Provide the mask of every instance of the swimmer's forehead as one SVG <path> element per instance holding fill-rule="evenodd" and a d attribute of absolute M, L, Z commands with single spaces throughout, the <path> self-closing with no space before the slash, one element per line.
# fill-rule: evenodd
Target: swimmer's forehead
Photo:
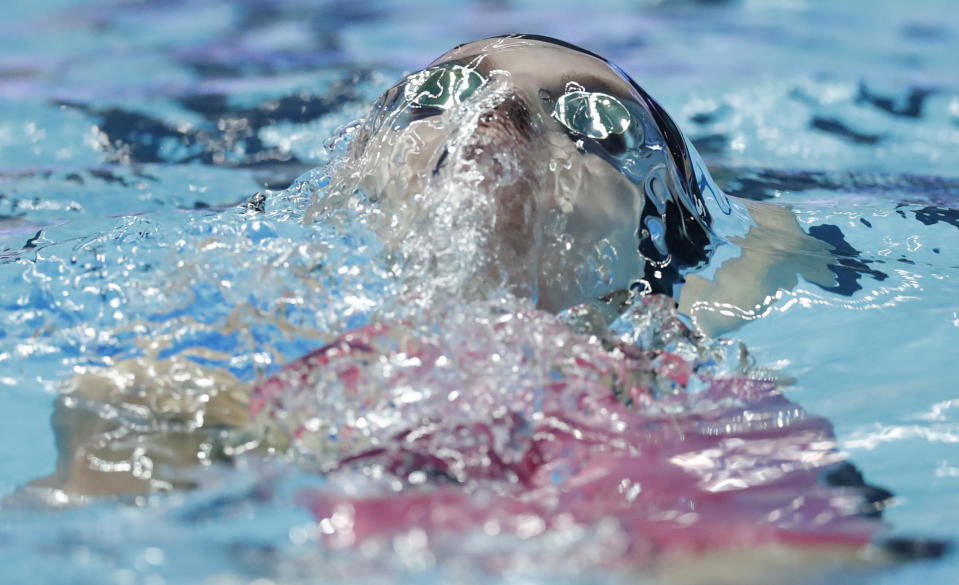
<path fill-rule="evenodd" d="M 617 71 L 601 58 L 570 46 L 536 39 L 509 37 L 502 37 L 472 42 L 457 47 L 435 60 L 430 66 L 453 63 L 473 68 L 486 75 L 493 70 L 504 70 L 509 72 L 515 83 L 526 83 L 561 94 L 567 83 L 574 82 L 582 85 L 586 91 L 607 93 L 636 101 L 641 101 L 631 84 Z"/>

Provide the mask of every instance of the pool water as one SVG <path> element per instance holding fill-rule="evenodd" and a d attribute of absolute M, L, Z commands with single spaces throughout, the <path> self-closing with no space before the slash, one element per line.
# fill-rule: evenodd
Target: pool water
<path fill-rule="evenodd" d="M 8 5 L 0 31 L 0 386 L 5 406 L 0 413 L 0 496 L 9 497 L 0 511 L 0 571 L 4 583 L 300 583 L 337 581 L 490 582 L 488 573 L 470 565 L 443 568 L 411 552 L 404 563 L 379 566 L 362 551 L 335 551 L 320 545 L 304 493 L 331 488 L 348 494 L 355 478 L 339 477 L 333 487 L 306 462 L 252 456 L 194 471 L 199 489 L 147 497 L 82 501 L 65 508 L 24 498 L 22 486 L 53 471 L 57 453 L 49 420 L 61 385 L 77 371 L 140 357 L 183 358 L 246 382 L 261 380 L 344 332 L 404 311 L 396 302 L 401 289 L 379 239 L 360 214 L 340 214 L 313 225 L 301 221 L 314 191 L 325 189 L 324 167 L 338 151 L 327 140 L 400 77 L 461 42 L 504 32 L 536 32 L 581 45 L 616 62 L 661 103 L 696 145 L 721 187 L 734 196 L 790 205 L 806 231 L 836 225 L 846 244 L 835 255 L 847 268 L 832 291 L 804 281 L 765 304 L 761 316 L 734 332 L 761 370 L 796 381 L 785 390 L 791 400 L 832 423 L 838 445 L 871 482 L 897 494 L 884 516 L 896 536 L 954 539 L 959 521 L 959 369 L 957 365 L 959 270 L 959 74 L 951 57 L 959 47 L 959 15 L 942 1 L 813 3 L 799 0 L 720 2 L 595 2 L 583 8 L 543 2 L 408 3 L 184 2 L 18 2 Z M 858 575 L 868 584 L 950 583 L 959 577 L 959 561 L 955 555 Z M 566 543 L 595 543 L 578 551 L 583 566 L 617 539 L 600 524 Z M 545 583 L 557 575 L 513 566 L 498 579 Z M 629 573 L 563 573 L 569 583 L 629 580 Z M 473 543 L 477 559 L 504 553 L 493 538 Z M 421 550 L 409 539 L 396 545 L 405 552 Z"/>

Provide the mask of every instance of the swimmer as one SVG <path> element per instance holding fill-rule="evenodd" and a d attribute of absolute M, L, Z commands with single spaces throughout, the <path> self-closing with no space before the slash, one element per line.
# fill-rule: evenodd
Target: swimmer
<path fill-rule="evenodd" d="M 698 155 L 665 111 L 622 71 L 588 51 L 545 37 L 514 34 L 461 45 L 386 91 L 355 131 L 347 152 L 337 166 L 328 196 L 313 202 L 307 219 L 317 219 L 331 206 L 362 193 L 387 242 L 401 252 L 414 279 L 439 283 L 437 291 L 477 299 L 498 288 L 535 300 L 539 308 L 556 313 L 586 303 L 610 319 L 634 299 L 656 292 L 674 296 L 700 329 L 713 334 L 743 322 L 711 310 L 719 303 L 748 309 L 779 287 L 792 286 L 799 273 L 814 281 L 830 281 L 832 273 L 814 261 L 822 243 L 802 233 L 788 208 L 731 201 L 714 185 Z M 73 494 L 131 493 L 175 488 L 189 483 L 178 478 L 177 471 L 249 448 L 242 433 L 252 387 L 227 373 L 202 367 L 185 356 L 160 360 L 160 347 L 152 355 L 77 373 L 58 402 L 53 420 L 60 452 L 56 471 L 33 486 Z M 739 244 L 742 250 L 708 279 L 700 274 L 720 248 Z M 744 234 L 728 228 L 748 224 Z M 427 300 L 436 291 L 421 290 Z"/>
<path fill-rule="evenodd" d="M 556 313 L 585 303 L 610 317 L 653 292 L 671 295 L 702 332 L 713 334 L 740 326 L 772 292 L 794 286 L 800 277 L 831 286 L 825 244 L 803 233 L 789 209 L 729 199 L 714 185 L 698 155 L 665 111 L 625 74 L 595 54 L 551 39 L 519 34 L 460 45 L 386 92 L 359 127 L 334 175 L 330 196 L 314 201 L 308 217 L 316 219 L 340 203 L 365 197 L 385 241 L 397 250 L 414 278 L 432 273 L 441 286 L 420 293 L 453 292 L 475 300 L 501 289 L 533 300 L 540 309 Z M 205 368 L 182 356 L 159 359 L 160 351 L 106 368 L 84 370 L 71 379 L 53 414 L 59 453 L 56 472 L 32 485 L 50 494 L 50 501 L 70 503 L 72 496 L 140 493 L 189 487 L 189 468 L 252 449 L 283 450 L 283 444 L 244 434 L 253 412 L 297 389 L 295 381 L 343 377 L 354 383 L 360 369 L 389 354 L 359 357 L 356 368 L 326 369 L 333 361 L 369 351 L 356 332 L 304 357 L 255 388 L 225 373 Z M 769 577 L 767 566 L 806 574 L 807 563 L 843 565 L 857 561 L 867 536 L 839 548 L 826 538 L 821 548 L 788 546 L 789 550 L 749 546 L 732 554 L 721 547 L 691 564 L 686 556 L 662 559 L 662 576 L 670 582 L 714 582 L 716 577 L 754 567 L 756 583 Z M 611 494 L 623 494 L 612 461 L 583 452 L 581 456 L 590 481 Z M 591 337 L 597 354 L 619 368 L 629 348 L 605 349 Z M 820 464 L 836 456 L 824 421 L 819 438 Z M 417 339 L 402 332 L 387 346 L 415 347 Z M 859 495 L 873 489 L 858 480 L 837 485 Z M 640 472 L 645 462 L 628 452 L 628 469 Z M 782 452 L 804 457 L 806 443 Z M 610 392 L 608 408 L 625 409 Z M 641 529 L 650 519 L 639 512 L 634 520 Z M 679 466 L 662 464 L 668 472 L 681 476 Z M 809 476 L 806 488 L 825 491 Z M 672 447 L 680 450 L 691 426 Z M 753 526 L 746 522 L 741 531 L 752 537 Z M 541 488 L 553 485 L 544 470 Z M 772 387 L 762 398 L 779 399 Z M 889 493 L 880 491 L 875 502 L 883 503 Z M 712 536 L 722 541 L 727 534 L 716 529 Z M 420 359 L 404 361 L 419 369 Z M 681 475 L 687 485 L 698 478 Z M 449 242 L 437 237 L 456 233 Z"/>
<path fill-rule="evenodd" d="M 602 306 L 610 314 L 638 295 L 661 293 L 673 296 L 702 331 L 714 336 L 754 318 L 777 290 L 794 288 L 800 275 L 812 282 L 832 287 L 834 277 L 826 262 L 830 247 L 802 232 L 789 208 L 730 199 L 714 184 L 696 151 L 662 107 L 620 69 L 591 52 L 553 39 L 530 35 L 513 35 L 472 42 L 455 48 L 385 92 L 355 134 L 346 157 L 333 176 L 332 196 L 315 201 L 311 216 L 352 193 L 363 193 L 384 216 L 381 235 L 414 265 L 466 268 L 468 282 L 448 294 L 461 297 L 499 287 L 536 300 L 538 307 L 554 313 L 584 303 Z M 728 258 L 710 278 L 701 274 L 719 254 Z M 453 229 L 457 236 L 445 244 L 443 235 Z"/>

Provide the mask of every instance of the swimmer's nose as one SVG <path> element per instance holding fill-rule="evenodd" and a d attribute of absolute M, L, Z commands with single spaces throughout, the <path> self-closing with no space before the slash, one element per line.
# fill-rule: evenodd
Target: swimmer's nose
<path fill-rule="evenodd" d="M 499 141 L 508 142 L 518 148 L 525 146 L 531 143 L 536 133 L 533 122 L 533 116 L 528 105 L 523 97 L 515 93 L 510 93 L 494 107 L 482 113 L 478 119 L 475 133 L 493 138 Z"/>

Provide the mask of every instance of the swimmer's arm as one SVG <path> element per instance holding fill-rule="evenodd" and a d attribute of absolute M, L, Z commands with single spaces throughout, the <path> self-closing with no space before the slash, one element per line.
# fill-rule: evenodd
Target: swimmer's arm
<path fill-rule="evenodd" d="M 30 483 L 26 489 L 54 503 L 69 503 L 72 497 L 146 493 L 190 486 L 181 470 L 208 463 L 217 456 L 216 447 L 231 431 L 246 426 L 249 386 L 224 371 L 204 368 L 189 360 L 177 358 L 161 360 L 137 358 L 121 362 L 112 367 L 91 369 L 77 374 L 68 381 L 64 394 L 56 400 L 51 420 L 58 453 L 56 468 L 50 475 Z"/>

